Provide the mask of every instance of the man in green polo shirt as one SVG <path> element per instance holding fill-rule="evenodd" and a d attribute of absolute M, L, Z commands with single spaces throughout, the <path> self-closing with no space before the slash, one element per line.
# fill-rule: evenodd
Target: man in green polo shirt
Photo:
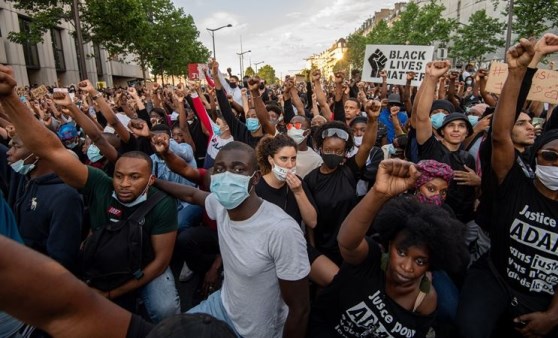
<path fill-rule="evenodd" d="M 120 220 L 124 220 L 129 216 L 157 191 L 152 185 L 155 179 L 151 174 L 151 160 L 146 154 L 139 152 L 130 152 L 123 155 L 116 161 L 113 179 L 100 170 L 84 165 L 64 147 L 56 135 L 43 126 L 19 100 L 14 89 L 16 84 L 11 68 L 0 65 L 0 102 L 21 138 L 31 151 L 50 165 L 56 174 L 67 184 L 82 191 L 89 203 L 92 231 L 96 231 L 106 224 Z M 169 265 L 175 243 L 177 226 L 176 200 L 166 195 L 145 217 L 144 228 L 150 235 L 154 255 L 154 259 L 143 268 L 143 276 L 129 280 L 124 284 L 106 292 L 100 292 L 106 297 L 112 299 L 122 299 L 136 291 L 141 295 L 148 313 L 153 321 L 157 322 L 166 317 L 178 313 L 180 309 L 179 299 Z"/>

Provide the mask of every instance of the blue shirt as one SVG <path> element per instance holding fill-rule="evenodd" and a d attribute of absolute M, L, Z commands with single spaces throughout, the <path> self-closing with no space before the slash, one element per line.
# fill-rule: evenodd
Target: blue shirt
<path fill-rule="evenodd" d="M 387 108 L 383 108 L 381 112 L 379 117 L 379 121 L 381 122 L 386 126 L 387 130 L 387 137 L 388 143 L 392 143 L 394 138 L 395 138 L 395 131 L 393 123 L 390 118 L 391 114 L 390 113 L 389 108 L 385 107 Z M 398 117 L 401 127 L 402 127 L 407 123 L 408 117 L 405 111 L 401 111 L 398 113 Z"/>

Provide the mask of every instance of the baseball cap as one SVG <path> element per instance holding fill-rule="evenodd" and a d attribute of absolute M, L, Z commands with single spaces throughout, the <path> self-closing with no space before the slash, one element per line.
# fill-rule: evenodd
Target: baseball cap
<path fill-rule="evenodd" d="M 69 140 L 78 136 L 78 132 L 76 127 L 71 123 L 68 123 L 61 125 L 57 132 L 58 137 L 63 141 Z"/>
<path fill-rule="evenodd" d="M 401 105 L 400 96 L 401 95 L 397 94 L 393 93 L 395 94 L 390 94 L 388 97 L 388 104 L 392 104 Z"/>
<path fill-rule="evenodd" d="M 473 128 L 466 115 L 462 113 L 460 113 L 454 112 L 456 113 L 451 113 L 445 116 L 441 126 L 437 129 L 438 132 L 441 136 L 441 131 L 443 130 L 445 126 L 451 122 L 458 120 L 462 120 L 465 121 L 467 128 L 468 132 L 468 136 L 470 136 L 473 132 Z"/>

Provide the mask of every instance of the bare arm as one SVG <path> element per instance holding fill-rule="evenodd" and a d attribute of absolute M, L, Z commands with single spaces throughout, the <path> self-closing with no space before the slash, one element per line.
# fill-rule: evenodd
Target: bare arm
<path fill-rule="evenodd" d="M 321 109 L 321 114 L 329 121 L 332 115 L 332 112 L 328 104 L 327 99 L 320 82 L 321 74 L 319 70 L 315 70 L 312 74 L 312 80 L 314 84 L 314 92 L 316 93 L 316 97 Z"/>
<path fill-rule="evenodd" d="M 175 183 L 157 179 L 155 182 L 155 186 L 160 189 L 164 191 L 170 195 L 182 201 L 199 205 L 205 208 L 205 200 L 209 193 L 196 188 Z"/>
<path fill-rule="evenodd" d="M 421 85 L 421 94 L 418 100 L 416 109 L 416 123 L 417 143 L 423 145 L 432 135 L 432 127 L 429 115 L 433 100 L 436 84 L 441 76 L 446 73 L 450 66 L 449 61 L 437 61 L 427 64 L 425 77 Z"/>
<path fill-rule="evenodd" d="M 364 133 L 362 143 L 357 152 L 355 156 L 355 161 L 358 167 L 361 168 L 366 164 L 366 161 L 372 148 L 376 141 L 378 125 L 378 118 L 380 114 L 381 108 L 381 101 L 371 101 L 366 104 L 365 108 L 368 118 L 366 132 Z"/>
<path fill-rule="evenodd" d="M 54 337 L 67 338 L 79 337 L 108 338 L 125 337 L 131 318 L 131 314 L 115 304 L 104 298 L 76 278 L 59 264 L 51 259 L 0 235 L 0 286 L 0 310 L 5 311 L 29 324 L 44 330 Z M 44 288 L 46 285 L 57 286 Z"/>
<path fill-rule="evenodd" d="M 306 330 L 309 312 L 310 312 L 308 279 L 307 277 L 300 280 L 294 281 L 288 281 L 279 279 L 279 284 L 283 300 L 289 308 L 288 315 L 284 326 L 283 337 L 290 338 L 292 337 L 297 338 L 297 337 L 302 338 L 306 336 Z"/>
<path fill-rule="evenodd" d="M 248 81 L 249 88 L 253 99 L 255 108 L 256 114 L 262 126 L 263 131 L 268 134 L 274 136 L 276 132 L 275 126 L 270 122 L 269 115 L 259 91 L 259 83 L 260 83 L 259 79 L 255 79 L 253 78 Z"/>
<path fill-rule="evenodd" d="M 533 44 L 525 39 L 521 39 L 520 42 L 508 50 L 507 55 L 508 71 L 508 76 L 504 84 L 493 118 L 492 143 L 492 156 L 491 161 L 493 170 L 500 184 L 502 182 L 512 167 L 515 160 L 515 150 L 511 136 L 511 131 L 515 123 L 515 119 L 518 97 L 519 92 L 523 78 L 534 53 Z"/>
<path fill-rule="evenodd" d="M 396 196 L 412 187 L 418 176 L 417 170 L 412 163 L 396 159 L 382 161 L 379 166 L 375 185 L 353 209 L 349 214 L 341 225 L 337 239 L 340 250 L 345 262 L 354 265 L 358 265 L 367 257 L 369 249 L 365 236 L 370 226 L 374 220 L 382 206 L 391 198 Z"/>
<path fill-rule="evenodd" d="M 94 124 L 70 99 L 65 93 L 58 92 L 53 94 L 53 99 L 57 104 L 69 108 L 72 117 L 81 128 L 83 128 L 86 133 L 94 144 L 98 147 L 100 151 L 110 162 L 115 163 L 118 158 L 118 152 L 105 138 L 102 133 Z"/>
<path fill-rule="evenodd" d="M 200 175 L 198 170 L 190 166 L 185 160 L 178 156 L 169 149 L 169 135 L 162 133 L 161 134 L 157 134 L 152 137 L 151 142 L 154 147 L 157 154 L 162 157 L 165 162 L 170 170 L 184 177 L 193 182 L 199 182 L 200 178 Z"/>
<path fill-rule="evenodd" d="M 66 184 L 78 189 L 84 187 L 87 180 L 88 174 L 87 167 L 74 157 L 62 144 L 58 137 L 47 129 L 28 111 L 23 103 L 21 103 L 14 90 L 16 83 L 11 68 L 0 65 L 0 101 L 7 115 L 8 115 L 19 135 L 28 149 L 47 162 Z"/>

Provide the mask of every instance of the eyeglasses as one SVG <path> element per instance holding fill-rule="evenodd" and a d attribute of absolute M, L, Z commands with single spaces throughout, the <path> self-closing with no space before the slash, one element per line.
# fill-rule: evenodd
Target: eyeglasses
<path fill-rule="evenodd" d="M 287 125 L 287 129 L 290 130 L 294 128 L 297 129 L 302 129 L 302 123 L 300 122 L 297 122 L 293 123 L 288 123 Z"/>
<path fill-rule="evenodd" d="M 551 150 L 541 150 L 540 153 L 541 157 L 546 161 L 550 162 L 554 162 L 558 160 L 558 152 Z"/>
<path fill-rule="evenodd" d="M 321 135 L 322 139 L 324 139 L 327 137 L 333 137 L 335 136 L 347 142 L 349 138 L 349 134 L 345 131 L 341 129 L 335 128 L 330 128 L 325 130 L 324 130 Z"/>

